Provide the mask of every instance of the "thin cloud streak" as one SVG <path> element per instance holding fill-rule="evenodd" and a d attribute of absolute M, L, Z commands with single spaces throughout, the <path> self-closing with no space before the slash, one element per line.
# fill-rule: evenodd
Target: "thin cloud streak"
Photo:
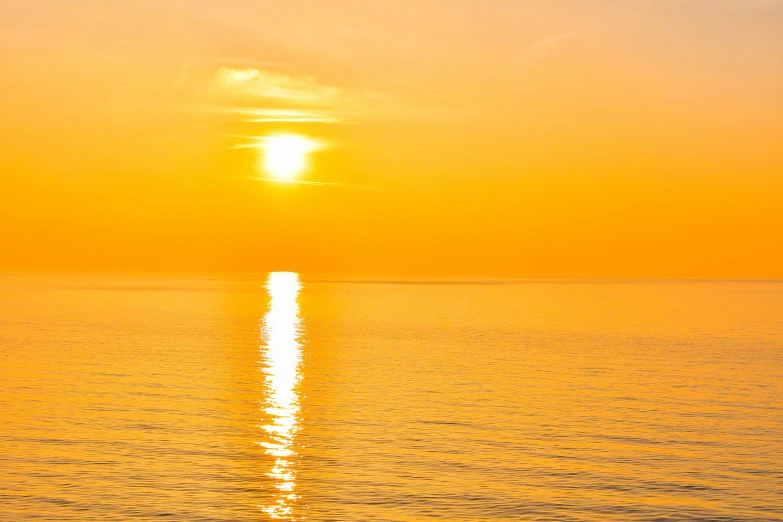
<path fill-rule="evenodd" d="M 352 108 L 344 110 L 326 111 L 306 108 L 284 109 L 277 107 L 239 107 L 235 105 L 220 106 L 215 104 L 211 105 L 188 107 L 184 110 L 216 114 L 235 115 L 244 123 L 316 123 L 336 125 L 355 125 L 376 122 L 438 122 L 445 123 L 478 121 L 487 119 L 487 115 L 480 111 L 444 106 L 423 106 L 407 105 L 390 99 L 384 104 L 380 103 L 374 106 L 370 104 L 361 105 L 357 104 Z"/>
<path fill-rule="evenodd" d="M 282 180 L 275 178 L 261 177 L 248 178 L 250 179 L 269 183 L 282 184 L 291 184 L 313 186 L 328 186 L 342 188 L 347 188 L 364 190 L 383 191 L 393 191 L 397 192 L 398 190 L 391 189 L 382 187 L 354 185 L 332 182 L 324 182 L 301 180 Z"/>
<path fill-rule="evenodd" d="M 250 107 L 227 107 L 213 106 L 203 108 L 202 111 L 216 113 L 233 114 L 246 117 L 242 121 L 249 123 L 314 123 L 339 124 L 348 122 L 345 116 L 331 111 L 326 111 L 302 109 L 290 109 Z"/>

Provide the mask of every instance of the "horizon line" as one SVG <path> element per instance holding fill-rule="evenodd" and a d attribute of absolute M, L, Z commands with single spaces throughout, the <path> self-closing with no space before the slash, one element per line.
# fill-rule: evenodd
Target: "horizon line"
<path fill-rule="evenodd" d="M 296 273 L 304 282 L 317 283 L 403 284 L 511 284 L 561 282 L 581 283 L 600 282 L 631 283 L 680 283 L 783 283 L 783 277 L 694 277 L 622 276 L 526 276 L 504 275 L 447 275 L 439 276 L 428 274 L 413 275 L 405 274 L 367 274 L 300 272 L 293 270 L 224 271 L 214 270 L 171 271 L 167 270 L 113 269 L 58 269 L 8 270 L 0 269 L 0 277 L 53 276 L 73 276 L 77 277 L 94 276 L 119 276 L 201 278 L 252 278 L 272 273 L 287 272 Z"/>

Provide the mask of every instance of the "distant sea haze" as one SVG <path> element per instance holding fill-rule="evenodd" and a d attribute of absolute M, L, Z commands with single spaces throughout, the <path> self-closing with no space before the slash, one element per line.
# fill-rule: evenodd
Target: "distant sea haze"
<path fill-rule="evenodd" d="M 527 520 L 578 521 L 783 521 L 783 282 L 572 281 L 449 280 L 359 281 L 282 272 L 236 278 L 131 276 L 0 276 L 0 520 L 169 520 L 458 521 Z"/>

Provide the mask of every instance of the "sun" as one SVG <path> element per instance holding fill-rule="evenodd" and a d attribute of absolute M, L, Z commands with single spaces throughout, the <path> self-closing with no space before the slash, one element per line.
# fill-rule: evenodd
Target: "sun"
<path fill-rule="evenodd" d="M 264 137 L 261 142 L 261 148 L 263 152 L 263 158 L 264 170 L 271 176 L 280 180 L 290 180 L 304 171 L 308 163 L 308 154 L 320 148 L 319 143 L 309 138 L 293 134 L 281 134 Z"/>

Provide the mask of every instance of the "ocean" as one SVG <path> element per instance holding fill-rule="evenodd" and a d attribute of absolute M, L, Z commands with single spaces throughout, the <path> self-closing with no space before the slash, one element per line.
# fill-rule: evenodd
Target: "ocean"
<path fill-rule="evenodd" d="M 368 280 L 276 273 L 236 276 L 4 275 L 0 284 L 0 520 L 373 521 L 762 521 L 783 520 L 783 283 L 774 281 Z"/>

